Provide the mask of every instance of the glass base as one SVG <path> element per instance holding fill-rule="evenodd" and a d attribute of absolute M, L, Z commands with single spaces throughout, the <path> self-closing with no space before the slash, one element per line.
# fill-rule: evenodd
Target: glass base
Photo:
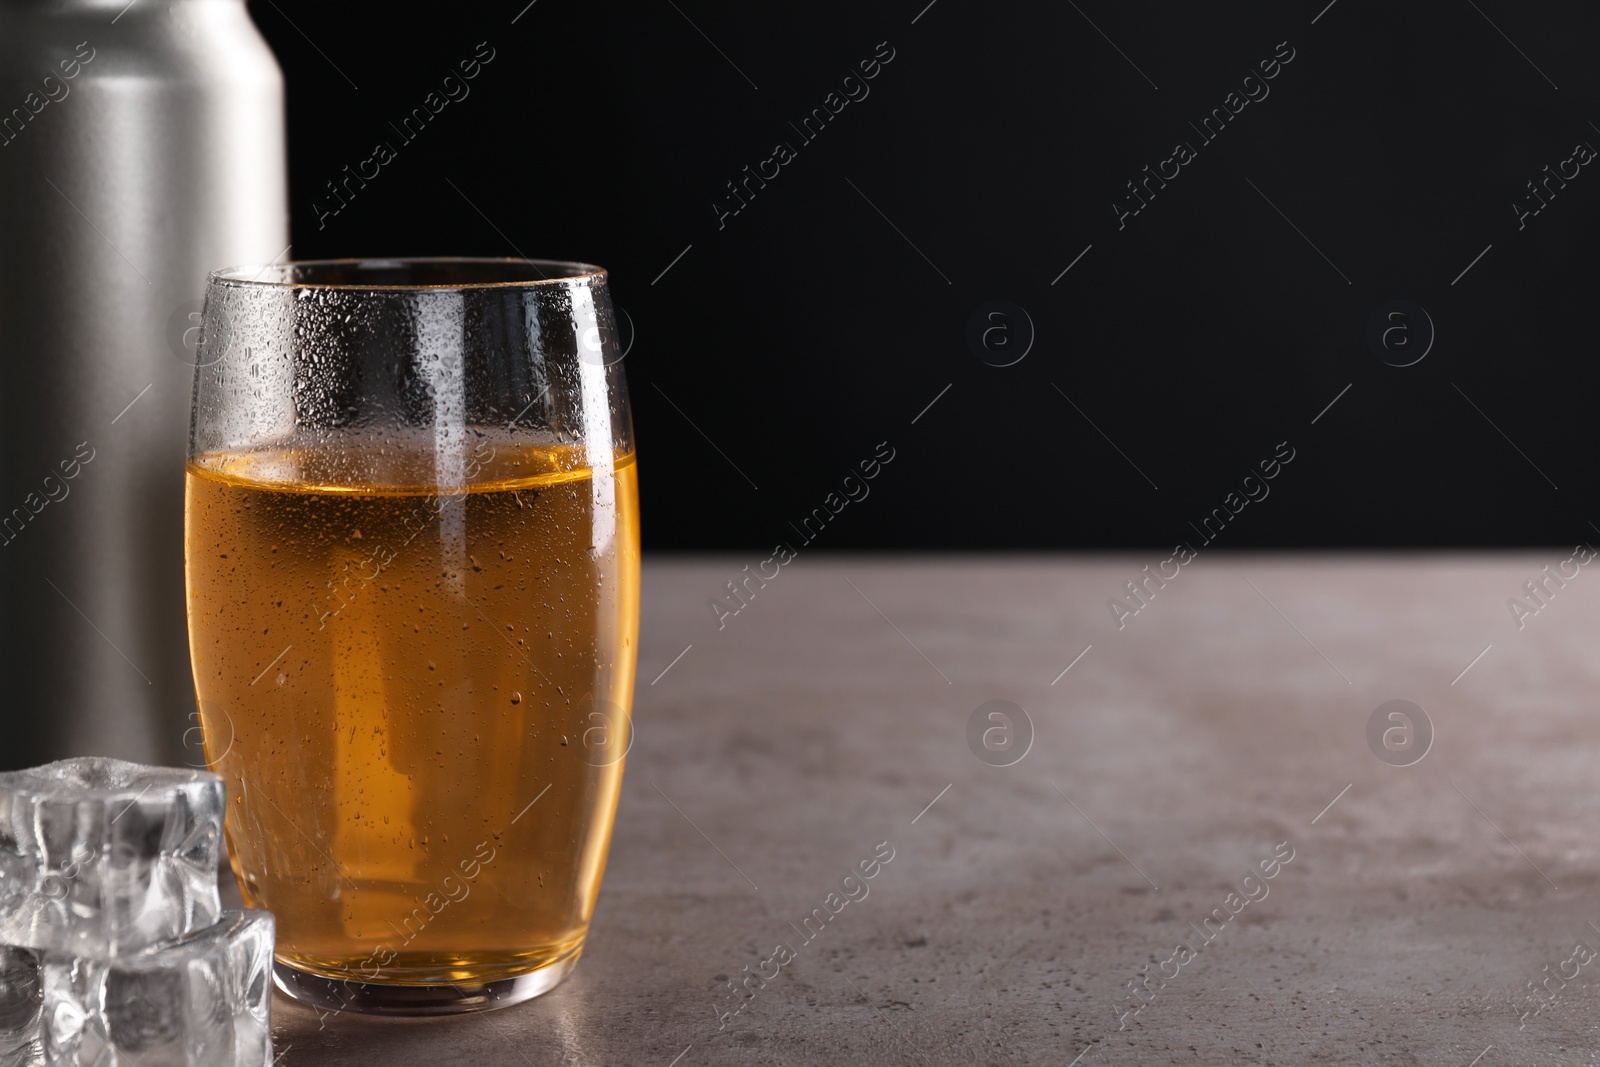
<path fill-rule="evenodd" d="M 568 957 L 522 976 L 487 982 L 448 982 L 442 985 L 401 985 L 353 982 L 319 976 L 274 960 L 273 976 L 276 987 L 294 999 L 318 1009 L 376 1015 L 399 1016 L 444 1015 L 498 1009 L 526 1001 L 547 992 L 563 981 L 576 965 L 579 955 L 576 951 Z"/>

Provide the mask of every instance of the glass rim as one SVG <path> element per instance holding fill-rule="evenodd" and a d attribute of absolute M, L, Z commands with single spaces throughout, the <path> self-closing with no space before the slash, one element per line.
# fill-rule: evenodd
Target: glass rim
<path fill-rule="evenodd" d="M 578 261 L 513 257 L 353 257 L 287 261 L 226 267 L 209 272 L 208 286 L 294 290 L 320 289 L 356 292 L 373 291 L 452 291 L 490 289 L 510 289 L 603 284 L 609 275 L 604 267 Z M 367 271 L 402 269 L 443 272 L 450 268 L 482 268 L 487 275 L 503 271 L 508 277 L 467 280 L 416 281 L 403 283 L 350 281 L 347 276 Z M 343 274 L 343 281 L 318 281 L 317 275 Z M 524 276 L 530 267 L 539 277 L 509 277 L 520 268 Z"/>

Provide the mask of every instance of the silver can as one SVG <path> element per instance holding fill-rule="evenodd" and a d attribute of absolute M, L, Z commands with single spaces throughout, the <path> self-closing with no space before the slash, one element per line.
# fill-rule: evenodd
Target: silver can
<path fill-rule="evenodd" d="M 13 767 L 89 753 L 145 762 L 202 762 L 187 648 L 183 570 L 183 472 L 199 304 L 210 269 L 275 259 L 288 246 L 282 74 L 240 0 L 0 0 L 0 548 L 0 731 L 0 766 Z"/>

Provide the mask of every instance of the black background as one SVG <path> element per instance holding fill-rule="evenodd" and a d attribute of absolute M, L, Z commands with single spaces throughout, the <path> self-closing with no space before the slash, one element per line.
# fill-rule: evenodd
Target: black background
<path fill-rule="evenodd" d="M 1296 457 L 1217 539 L 1218 547 L 1569 545 L 1596 534 L 1587 446 L 1596 374 L 1591 321 L 1600 167 L 1588 166 L 1520 230 L 1513 204 L 1582 140 L 1600 147 L 1599 8 L 1486 0 L 1397 5 L 1363 0 L 1186 5 L 1105 2 L 985 5 L 968 0 L 740 4 L 707 0 L 623 4 L 544 0 L 425 8 L 256 0 L 249 5 L 288 77 L 294 256 L 517 254 L 603 263 L 637 334 L 626 360 L 640 448 L 646 547 L 658 549 L 770 548 L 885 440 L 896 458 L 817 540 L 818 549 L 1170 547 L 1286 440 Z M 1025 359 L 1007 368 L 985 364 L 967 343 L 973 311 L 997 298 L 1026 309 L 1036 336 Z M 1369 316 L 1395 299 L 1424 307 L 1437 336 L 1421 363 L 1390 367 L 1367 342 Z M 390 129 L 482 42 L 496 58 L 408 145 Z M 1295 56 L 1212 144 L 1191 129 L 1283 42 Z M 883 42 L 895 56 L 811 144 L 791 129 Z M 713 201 L 783 140 L 798 156 L 720 230 Z M 1184 140 L 1198 156 L 1120 230 L 1112 204 Z M 319 227 L 324 183 L 369 156 L 384 140 L 399 156 Z"/>

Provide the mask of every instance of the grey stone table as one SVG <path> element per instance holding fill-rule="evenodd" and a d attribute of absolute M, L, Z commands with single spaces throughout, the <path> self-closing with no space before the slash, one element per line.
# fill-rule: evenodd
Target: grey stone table
<path fill-rule="evenodd" d="M 707 602 L 758 557 L 647 561 L 636 729 L 609 867 L 584 959 L 565 986 L 525 1006 L 442 1021 L 319 1016 L 279 996 L 273 1023 L 282 1064 L 740 1065 L 1180 1063 L 1590 1064 L 1599 1060 L 1600 924 L 1600 579 L 1584 569 L 1532 601 L 1523 583 L 1559 572 L 1568 552 L 1509 556 L 1203 556 L 1186 565 L 1133 616 L 1124 585 L 1164 557 L 799 558 L 718 628 Z M 1032 744 L 1017 763 L 1025 722 L 981 719 L 971 748 L 968 719 L 988 700 L 1013 701 L 1032 722 Z M 863 884 L 843 879 L 884 841 L 894 854 Z M 737 1000 L 727 982 L 774 970 Z M 1415 703 L 1399 720 L 1374 712 L 1393 698 Z"/>

